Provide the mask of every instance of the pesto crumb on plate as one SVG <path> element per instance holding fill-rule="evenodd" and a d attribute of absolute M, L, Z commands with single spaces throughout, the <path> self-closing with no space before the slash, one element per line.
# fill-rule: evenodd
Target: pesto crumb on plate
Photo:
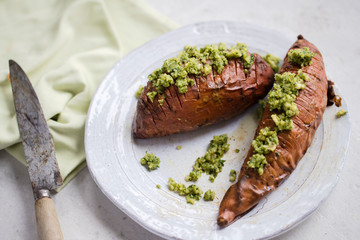
<path fill-rule="evenodd" d="M 206 201 L 213 201 L 215 197 L 215 192 L 209 189 L 209 190 L 205 192 L 203 199 Z"/>
<path fill-rule="evenodd" d="M 160 159 L 152 153 L 146 153 L 144 157 L 140 160 L 141 165 L 145 166 L 149 171 L 155 170 L 155 169 L 159 168 L 160 163 Z"/>
<path fill-rule="evenodd" d="M 343 110 L 339 110 L 336 114 L 336 117 L 339 118 L 347 114 L 347 111 Z"/>
<path fill-rule="evenodd" d="M 188 203 L 193 204 L 201 198 L 203 192 L 198 186 L 193 184 L 187 187 L 184 184 L 175 182 L 172 178 L 169 178 L 168 185 L 168 189 L 177 193 L 181 196 L 185 196 L 187 204 Z"/>
<path fill-rule="evenodd" d="M 193 166 L 193 170 L 185 178 L 186 181 L 196 181 L 200 178 L 202 173 L 206 173 L 209 177 L 209 181 L 213 183 L 217 176 L 222 170 L 225 160 L 222 159 L 223 156 L 229 149 L 228 137 L 227 134 L 221 134 L 223 135 L 214 136 L 209 145 L 206 153 L 202 156 L 197 158 Z"/>

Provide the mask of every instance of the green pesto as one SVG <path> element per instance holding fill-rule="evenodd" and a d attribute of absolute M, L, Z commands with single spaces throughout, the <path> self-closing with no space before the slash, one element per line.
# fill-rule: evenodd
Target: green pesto
<path fill-rule="evenodd" d="M 257 153 L 252 155 L 247 163 L 247 166 L 251 168 L 257 169 L 259 175 L 262 175 L 264 171 L 264 167 L 267 163 L 266 158 L 263 154 L 259 154 Z"/>
<path fill-rule="evenodd" d="M 212 69 L 211 65 L 207 64 L 205 64 L 203 68 L 203 72 L 205 76 L 209 75 L 212 71 Z"/>
<path fill-rule="evenodd" d="M 136 98 L 140 98 L 142 91 L 143 93 L 144 87 L 145 86 L 140 85 L 138 89 L 135 94 Z"/>
<path fill-rule="evenodd" d="M 162 106 L 164 102 L 165 98 L 164 94 L 160 94 L 160 96 L 158 93 L 158 99 L 157 99 L 160 106 Z"/>
<path fill-rule="evenodd" d="M 169 178 L 168 183 L 168 189 L 172 191 L 177 192 L 179 195 L 184 196 L 188 194 L 188 192 L 187 188 L 184 184 L 180 183 L 176 183 L 172 178 Z"/>
<path fill-rule="evenodd" d="M 157 92 L 155 91 L 151 91 L 153 92 L 149 92 L 146 94 L 152 103 L 153 103 L 154 99 L 157 94 Z"/>
<path fill-rule="evenodd" d="M 275 73 L 279 72 L 280 69 L 279 64 L 281 60 L 280 58 L 271 54 L 266 54 L 266 56 L 262 58 L 268 63 Z"/>
<path fill-rule="evenodd" d="M 201 74 L 203 70 L 203 66 L 201 62 L 196 58 L 192 57 L 193 58 L 188 58 L 184 65 L 184 68 L 185 70 L 188 74 L 199 75 Z"/>
<path fill-rule="evenodd" d="M 227 64 L 229 59 L 237 58 L 241 59 L 246 69 L 250 68 L 254 61 L 254 57 L 248 54 L 247 45 L 239 43 L 234 46 L 227 48 L 223 42 L 218 45 L 212 44 L 199 49 L 195 46 L 185 46 L 184 50 L 176 57 L 165 60 L 161 68 L 156 69 L 152 73 L 148 75 L 148 79 L 152 84 L 156 91 L 154 92 L 163 93 L 167 87 L 175 84 L 181 94 L 186 93 L 189 85 L 191 86 L 194 84 L 194 80 L 189 77 L 190 74 L 198 78 L 201 74 L 206 76 L 214 70 L 220 73 Z"/>
<path fill-rule="evenodd" d="M 184 78 L 186 79 L 181 79 L 176 81 L 175 85 L 177 86 L 179 93 L 181 93 L 182 94 L 187 92 L 188 85 L 193 86 L 194 84 L 194 80 L 190 78 Z"/>
<path fill-rule="evenodd" d="M 238 153 L 240 152 L 240 149 L 235 149 L 235 152 Z"/>
<path fill-rule="evenodd" d="M 260 176 L 263 174 L 263 169 L 264 167 L 267 163 L 265 155 L 269 153 L 274 151 L 279 143 L 279 141 L 277 135 L 277 131 L 271 131 L 269 127 L 265 127 L 259 131 L 259 133 L 255 140 L 252 141 L 252 145 L 254 149 L 254 154 L 252 155 L 247 163 L 247 167 L 258 169 L 257 170 Z"/>
<path fill-rule="evenodd" d="M 266 102 L 265 101 L 261 99 L 261 100 L 258 101 L 259 106 L 257 110 L 258 117 L 261 118 L 263 114 L 264 110 L 266 106 Z"/>
<path fill-rule="evenodd" d="M 186 199 L 187 203 L 194 204 L 195 200 L 199 201 L 203 192 L 198 186 L 194 185 L 190 185 L 187 189 L 189 190 L 189 194 L 187 196 L 186 194 Z"/>
<path fill-rule="evenodd" d="M 254 56 L 247 53 L 248 51 L 246 44 L 241 43 L 237 43 L 236 45 L 231 47 L 228 51 L 225 52 L 225 54 L 228 59 L 239 58 L 241 59 L 244 65 L 245 69 L 249 69 L 252 65 L 254 62 Z"/>
<path fill-rule="evenodd" d="M 290 130 L 294 128 L 292 119 L 288 117 L 283 113 L 279 114 L 272 114 L 271 117 L 273 120 L 276 126 L 278 131 Z"/>
<path fill-rule="evenodd" d="M 339 110 L 336 114 L 336 117 L 339 118 L 345 115 L 346 113 L 347 115 L 347 111 L 343 110 Z"/>
<path fill-rule="evenodd" d="M 161 189 L 161 185 L 157 184 L 156 187 L 159 189 Z"/>
<path fill-rule="evenodd" d="M 180 145 L 176 146 L 176 148 L 177 150 L 181 150 L 183 148 L 181 147 L 183 146 Z"/>
<path fill-rule="evenodd" d="M 289 61 L 297 65 L 302 67 L 304 66 L 311 65 L 312 61 L 312 59 L 315 55 L 315 53 L 310 51 L 311 50 L 307 47 L 301 48 L 289 50 L 288 57 Z"/>
<path fill-rule="evenodd" d="M 177 183 L 171 178 L 169 178 L 168 183 L 168 189 L 177 193 L 181 196 L 185 196 L 186 198 L 187 203 L 194 204 L 196 200 L 199 201 L 203 192 L 199 187 L 195 185 L 191 185 L 188 187 L 181 183 Z"/>
<path fill-rule="evenodd" d="M 309 80 L 309 76 L 300 70 L 295 74 L 288 72 L 281 74 L 275 74 L 275 82 L 273 88 L 269 93 L 268 103 L 271 111 L 276 109 L 282 112 L 279 114 L 272 114 L 271 117 L 276 126 L 273 132 L 268 127 L 261 129 L 256 139 L 251 143 L 254 149 L 254 153 L 247 162 L 247 167 L 256 169 L 261 176 L 264 171 L 264 167 L 267 163 L 265 155 L 274 151 L 279 143 L 277 136 L 277 132 L 293 129 L 294 125 L 291 117 L 298 115 L 299 111 L 295 102 L 297 96 L 300 90 L 304 89 L 306 86 L 305 82 Z M 274 153 L 278 158 L 279 153 Z"/>
<path fill-rule="evenodd" d="M 160 74 L 158 78 L 158 82 L 160 85 L 161 86 L 165 88 L 170 86 L 170 85 L 174 84 L 174 80 L 173 77 L 167 74 Z M 160 91 L 158 92 L 162 92 L 164 91 Z"/>
<path fill-rule="evenodd" d="M 304 74 L 300 68 L 297 73 L 297 77 L 298 77 L 304 81 L 306 82 L 310 80 L 309 76 L 305 73 Z"/>
<path fill-rule="evenodd" d="M 209 176 L 209 180 L 213 183 L 219 172 L 221 172 L 224 165 L 225 160 L 221 159 L 225 153 L 229 150 L 228 138 L 227 134 L 222 134 L 224 135 L 214 136 L 210 143 L 208 149 L 204 156 L 197 158 L 193 166 L 193 171 L 188 174 L 185 178 L 186 181 L 197 181 L 201 174 L 205 172 Z"/>
<path fill-rule="evenodd" d="M 209 190 L 206 191 L 203 198 L 205 201 L 213 201 L 215 197 L 215 192 L 209 189 Z"/>
<path fill-rule="evenodd" d="M 160 163 L 160 159 L 157 157 L 152 153 L 146 153 L 146 154 L 142 159 L 141 157 L 140 163 L 146 167 L 149 171 L 155 170 L 155 169 L 159 168 Z"/>
<path fill-rule="evenodd" d="M 271 131 L 269 127 L 265 127 L 259 131 L 259 133 L 255 140 L 252 141 L 252 145 L 255 153 L 263 154 L 267 154 L 274 151 L 279 143 L 276 131 Z"/>
<path fill-rule="evenodd" d="M 209 177 L 209 181 L 213 183 L 215 180 L 215 179 L 214 175 L 210 175 Z M 221 168 L 223 166 L 222 164 Z"/>
<path fill-rule="evenodd" d="M 236 179 L 236 171 L 235 170 L 231 170 L 230 172 L 229 179 L 230 182 L 234 182 Z"/>
<path fill-rule="evenodd" d="M 287 117 L 291 117 L 297 115 L 299 111 L 295 103 L 296 97 L 300 90 L 304 89 L 306 85 L 305 82 L 309 79 L 308 75 L 299 70 L 296 76 L 292 73 L 286 72 L 282 74 L 275 74 L 275 82 L 272 89 L 269 93 L 269 97 L 268 102 L 270 106 L 271 111 L 275 109 L 282 111 L 286 114 Z"/>

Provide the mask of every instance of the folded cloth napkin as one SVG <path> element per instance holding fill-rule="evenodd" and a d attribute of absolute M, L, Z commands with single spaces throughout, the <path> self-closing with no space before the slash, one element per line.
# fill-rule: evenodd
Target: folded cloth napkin
<path fill-rule="evenodd" d="M 163 17 L 140 0 L 49 0 L 45 1 L 37 0 L 28 1 L 18 0 L 2 0 L 0 4 L 0 47 L 1 51 L 0 60 L 0 149 L 5 149 L 18 160 L 25 164 L 25 158 L 18 129 L 10 84 L 7 79 L 8 71 L 8 60 L 13 59 L 19 63 L 27 74 L 37 93 L 54 140 L 55 148 L 58 162 L 65 185 L 72 178 L 85 166 L 84 135 L 84 128 L 88 107 L 97 86 L 110 68 L 123 56 L 136 47 L 153 38 L 176 27 L 174 23 Z"/>

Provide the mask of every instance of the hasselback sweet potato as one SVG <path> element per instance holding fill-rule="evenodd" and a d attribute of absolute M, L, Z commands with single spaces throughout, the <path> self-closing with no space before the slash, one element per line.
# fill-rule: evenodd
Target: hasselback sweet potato
<path fill-rule="evenodd" d="M 312 65 L 301 67 L 293 63 L 288 60 L 289 51 L 285 58 L 280 73 L 288 72 L 297 74 L 299 69 L 301 68 L 303 73 L 306 73 L 309 77 L 305 88 L 299 92 L 296 98 L 295 103 L 299 111 L 298 115 L 292 117 L 293 126 L 292 130 L 280 131 L 276 134 L 279 142 L 274 152 L 267 153 L 266 158 L 267 163 L 264 167 L 262 175 L 254 169 L 249 167 L 247 163 L 254 152 L 254 147 L 251 146 L 239 174 L 237 183 L 233 184 L 226 193 L 220 205 L 217 222 L 221 226 L 226 226 L 252 209 L 265 196 L 275 189 L 292 173 L 312 142 L 315 132 L 320 123 L 327 104 L 327 97 L 328 83 L 321 53 L 313 44 L 309 42 L 300 35 L 295 43 L 291 46 L 290 50 L 308 47 L 315 55 L 312 59 Z M 268 102 L 260 121 L 255 136 L 255 140 L 258 135 L 260 130 L 266 127 L 273 129 L 275 128 L 275 124 L 271 116 L 278 110 L 271 111 Z"/>
<path fill-rule="evenodd" d="M 268 63 L 257 54 L 254 54 L 254 62 L 249 69 L 244 69 L 244 65 L 242 61 L 238 59 L 230 59 L 220 74 L 213 70 L 209 75 L 197 77 L 193 75 L 188 76 L 195 81 L 192 87 L 189 85 L 186 93 L 181 94 L 176 86 L 172 85 L 165 89 L 164 94 L 165 98 L 162 104 L 159 104 L 157 95 L 151 102 L 147 94 L 154 90 L 152 83 L 148 82 L 137 103 L 137 108 L 133 124 L 133 136 L 136 138 L 146 138 L 157 137 L 194 130 L 201 126 L 209 125 L 236 116 L 265 96 L 272 87 L 274 73 Z"/>

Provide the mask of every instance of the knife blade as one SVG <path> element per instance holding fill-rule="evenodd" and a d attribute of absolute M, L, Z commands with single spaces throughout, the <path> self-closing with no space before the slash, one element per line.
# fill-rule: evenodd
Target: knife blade
<path fill-rule="evenodd" d="M 9 60 L 9 68 L 10 70 L 9 79 L 11 83 L 18 125 L 26 160 L 31 183 L 33 190 L 35 201 L 35 208 L 39 239 L 63 239 L 58 219 L 56 213 L 54 205 L 51 199 L 50 192 L 61 186 L 63 182 L 60 172 L 55 153 L 54 144 L 38 98 L 27 76 L 21 67 L 14 60 Z"/>

